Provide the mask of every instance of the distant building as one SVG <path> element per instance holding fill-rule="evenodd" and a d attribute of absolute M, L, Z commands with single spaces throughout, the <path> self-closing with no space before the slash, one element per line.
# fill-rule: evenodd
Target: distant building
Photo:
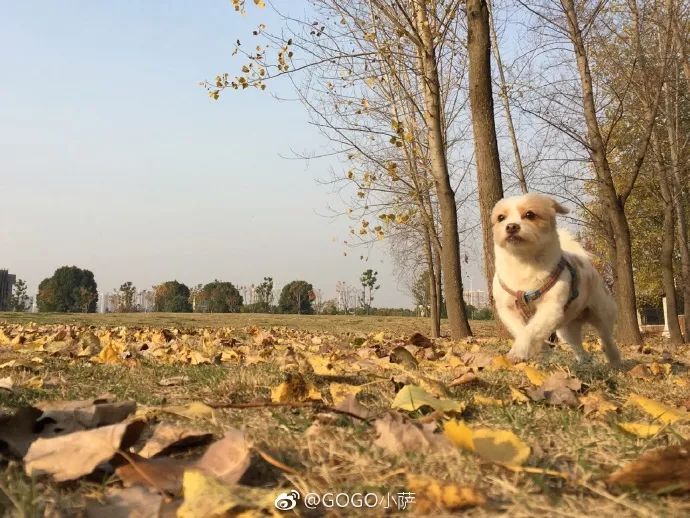
<path fill-rule="evenodd" d="M 154 311 L 155 299 L 155 292 L 152 290 L 142 290 L 137 293 L 136 300 L 137 311 L 146 312 L 150 312 Z"/>
<path fill-rule="evenodd" d="M 8 311 L 11 298 L 13 286 L 16 280 L 16 276 L 11 274 L 6 270 L 0 270 L 0 311 Z"/>
<path fill-rule="evenodd" d="M 118 293 L 114 292 L 115 293 L 105 293 L 101 295 L 101 303 L 100 312 L 103 313 L 117 312 L 119 305 L 119 297 Z"/>
<path fill-rule="evenodd" d="M 487 292 L 483 290 L 468 290 L 463 292 L 463 296 L 465 304 L 470 305 L 478 309 L 489 307 L 489 297 Z"/>
<path fill-rule="evenodd" d="M 134 301 L 134 311 L 141 312 L 150 312 L 154 311 L 155 298 L 155 294 L 153 290 L 142 290 L 135 294 Z M 120 307 L 120 297 L 119 292 L 115 291 L 110 293 L 101 293 L 99 296 L 99 311 L 102 313 L 109 313 L 118 312 Z"/>

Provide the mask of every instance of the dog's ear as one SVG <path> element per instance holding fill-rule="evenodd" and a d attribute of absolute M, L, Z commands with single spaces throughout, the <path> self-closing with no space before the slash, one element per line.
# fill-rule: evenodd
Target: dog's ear
<path fill-rule="evenodd" d="M 570 212 L 568 208 L 565 207 L 559 203 L 555 200 L 552 200 L 554 209 L 557 214 L 563 214 L 561 215 L 567 214 Z"/>

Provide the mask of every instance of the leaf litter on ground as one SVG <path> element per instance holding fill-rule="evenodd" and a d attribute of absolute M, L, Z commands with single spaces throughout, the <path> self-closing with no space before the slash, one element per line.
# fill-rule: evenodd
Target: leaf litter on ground
<path fill-rule="evenodd" d="M 386 332 L 367 333 L 354 349 L 352 336 L 342 341 L 335 336 L 281 328 L 250 329 L 240 336 L 236 330 L 91 328 L 72 326 L 0 326 L 2 345 L 20 356 L 0 365 L 39 375 L 33 385 L 39 388 L 44 365 L 40 356 L 92 364 L 94 370 L 113 365 L 132 370 L 146 362 L 174 365 L 239 366 L 278 365 L 285 381 L 264 388 L 273 397 L 254 398 L 259 413 L 263 402 L 285 405 L 289 413 L 292 404 L 318 403 L 313 409 L 328 413 L 323 394 L 342 414 L 312 413 L 311 445 L 336 432 L 338 448 L 347 448 L 356 424 L 370 430 L 370 441 L 391 458 L 409 455 L 444 456 L 462 449 L 481 474 L 485 465 L 501 465 L 523 474 L 553 472 L 534 463 L 552 463 L 551 452 L 559 446 L 534 436 L 538 421 L 501 427 L 492 424 L 493 416 L 525 412 L 538 417 L 558 409 L 575 419 L 606 419 L 612 430 L 639 430 L 629 441 L 653 440 L 671 425 L 677 437 L 687 429 L 688 413 L 677 405 L 663 404 L 623 388 L 613 392 L 604 382 L 588 393 L 576 376 L 536 364 L 512 365 L 503 355 L 483 351 L 484 341 L 472 340 L 458 344 L 417 334 L 408 339 Z M 226 416 L 210 403 L 186 398 L 140 406 L 108 396 L 19 407 L 11 415 L 0 415 L 0 455 L 22 459 L 27 473 L 48 475 L 57 480 L 78 480 L 96 472 L 115 473 L 125 487 L 111 486 L 86 507 L 90 516 L 107 509 L 143 510 L 153 517 L 166 506 L 179 516 L 205 516 L 209 513 L 272 512 L 272 497 L 303 475 L 300 458 L 273 456 L 253 445 L 246 432 L 221 424 Z M 443 478 L 409 473 L 400 482 L 419 491 L 417 513 L 449 513 L 486 504 L 490 499 L 473 477 Z M 687 446 L 670 445 L 668 451 L 640 459 L 621 471 L 608 466 L 610 486 L 671 493 L 687 491 L 687 484 L 670 487 L 664 471 L 683 481 L 683 464 L 674 464 L 671 459 L 684 457 Z M 669 361 L 645 366 L 655 382 L 666 382 L 683 389 L 682 378 L 673 374 Z M 263 473 L 268 465 L 298 478 L 264 480 L 261 489 L 244 485 L 249 472 Z M 186 390 L 195 381 L 183 374 L 153 380 L 167 391 Z M 618 412 L 632 415 L 633 407 L 646 412 L 652 423 L 616 422 Z M 226 434 L 199 453 L 221 427 Z M 268 409 L 265 426 L 279 425 Z M 81 452 L 74 446 L 81 442 L 92 444 Z M 521 375 L 532 385 L 529 389 L 518 379 Z M 365 435 L 353 444 L 362 449 Z M 235 402 L 237 395 L 230 392 L 227 399 Z M 19 378 L 22 387 L 29 378 Z M 341 459 L 340 471 L 348 464 Z M 627 396 L 626 407 L 618 409 Z"/>

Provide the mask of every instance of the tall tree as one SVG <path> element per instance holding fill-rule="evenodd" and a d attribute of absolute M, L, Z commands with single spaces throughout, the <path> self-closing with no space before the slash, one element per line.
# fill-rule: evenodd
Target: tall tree
<path fill-rule="evenodd" d="M 135 299 L 136 295 L 136 288 L 131 281 L 127 281 L 121 285 L 118 291 L 118 312 L 131 312 L 136 311 Z"/>
<path fill-rule="evenodd" d="M 493 207 L 503 196 L 503 189 L 500 162 L 495 125 L 490 56 L 491 47 L 489 13 L 487 0 L 467 0 L 466 5 L 468 30 L 467 30 L 469 69 L 469 95 L 473 129 L 480 217 L 483 237 L 484 263 L 488 293 L 492 294 L 491 285 L 495 270 L 492 226 L 490 217 Z"/>
<path fill-rule="evenodd" d="M 297 280 L 289 283 L 283 287 L 279 300 L 279 307 L 282 313 L 305 314 L 313 314 L 312 302 L 314 297 L 314 291 L 312 285 L 305 281 Z"/>
<path fill-rule="evenodd" d="M 461 47 L 456 37 L 461 0 L 453 0 L 449 3 L 439 0 L 407 0 L 391 3 L 380 0 L 311 0 L 320 21 L 289 19 L 306 32 L 288 30 L 289 35 L 268 35 L 263 29 L 259 31 L 277 50 L 275 62 L 267 58 L 268 52 L 265 45 L 245 54 L 250 62 L 243 66 L 243 75 L 232 79 L 226 74 L 217 77 L 215 83 L 207 85 L 211 96 L 218 99 L 221 90 L 227 88 L 244 89 L 252 85 L 263 89 L 270 78 L 321 67 L 329 72 L 320 76 L 322 91 L 337 91 L 344 80 L 351 95 L 349 107 L 359 103 L 358 115 L 370 109 L 370 99 L 360 97 L 360 91 L 370 91 L 391 84 L 404 85 L 405 101 L 392 122 L 396 132 L 390 139 L 389 145 L 394 150 L 404 145 L 403 128 L 411 127 L 409 116 L 414 111 L 422 122 L 423 143 L 419 144 L 425 155 L 425 168 L 432 180 L 439 213 L 440 230 L 438 251 L 442 268 L 452 337 L 459 338 L 471 333 L 465 314 L 462 287 L 456 199 L 448 159 L 449 140 L 446 131 L 453 118 L 447 110 L 448 104 L 458 107 L 446 95 L 450 86 L 459 85 L 456 64 L 443 58 Z M 371 136 L 377 134 L 364 120 L 352 130 Z M 372 148 L 353 145 L 355 153 L 370 154 Z M 352 144 L 352 139 L 343 137 L 343 132 L 331 126 L 344 142 Z M 301 52 L 299 65 L 294 60 L 295 48 Z M 387 169 L 389 160 L 379 160 L 381 166 Z M 362 81 L 353 88 L 353 75 Z M 378 31 L 386 31 L 385 38 L 378 38 Z M 391 167 L 389 176 L 396 177 L 396 171 Z M 311 111 L 315 105 L 306 100 Z M 397 34 L 398 38 L 390 38 L 390 34 Z M 377 152 L 375 156 L 380 159 L 383 155 Z"/>
<path fill-rule="evenodd" d="M 232 313 L 239 312 L 243 304 L 243 298 L 238 290 L 232 283 L 216 280 L 203 286 L 203 287 L 197 295 L 196 306 L 195 311 L 207 313 Z"/>
<path fill-rule="evenodd" d="M 24 312 L 30 310 L 32 298 L 28 296 L 27 291 L 28 289 L 25 281 L 21 279 L 17 279 L 13 286 L 12 293 L 9 302 L 9 310 L 15 312 Z"/>
<path fill-rule="evenodd" d="M 361 300 L 362 300 L 362 305 L 368 313 L 370 311 L 374 297 L 373 292 L 381 287 L 377 283 L 378 272 L 376 272 L 371 269 L 366 269 L 359 278 L 363 289 Z M 368 288 L 368 294 L 366 293 Z"/>
<path fill-rule="evenodd" d="M 264 277 L 262 282 L 257 286 L 255 290 L 257 302 L 256 303 L 264 312 L 269 312 L 274 298 L 273 290 L 274 286 L 272 277 Z"/>
<path fill-rule="evenodd" d="M 543 65 L 543 70 L 550 70 L 552 83 L 538 86 L 543 104 L 533 115 L 560 131 L 567 141 L 563 146 L 573 159 L 574 142 L 587 157 L 593 178 L 585 183 L 591 198 L 581 204 L 602 208 L 598 231 L 606 235 L 607 253 L 612 269 L 615 295 L 618 308 L 618 339 L 628 343 L 641 343 L 641 336 L 637 321 L 631 233 L 626 205 L 636 185 L 646 158 L 652 133 L 658 117 L 662 89 L 667 76 L 665 56 L 656 65 L 651 75 L 650 50 L 643 37 L 650 32 L 660 36 L 667 52 L 670 40 L 667 27 L 657 27 L 651 17 L 639 15 L 637 4 L 633 1 L 607 5 L 593 1 L 561 0 L 557 3 L 545 1 L 527 7 L 538 16 L 542 34 L 551 39 L 544 43 L 560 60 L 556 66 L 552 60 Z M 614 138 L 621 123 L 633 126 L 637 137 L 634 143 Z M 563 168 L 555 173 L 566 190 L 569 177 Z M 625 151 L 630 160 L 617 161 L 616 157 L 621 155 L 620 141 L 631 149 Z M 564 37 L 573 53 L 566 54 L 562 47 Z M 573 82 L 563 81 L 563 75 L 573 72 Z"/>
<path fill-rule="evenodd" d="M 192 305 L 190 299 L 190 290 L 186 285 L 175 280 L 168 281 L 154 287 L 155 297 L 154 310 L 158 312 L 192 312 Z"/>
<path fill-rule="evenodd" d="M 98 298 L 97 286 L 92 272 L 75 266 L 65 266 L 56 270 L 52 277 L 44 279 L 39 285 L 37 300 L 39 310 L 43 312 L 95 312 Z"/>

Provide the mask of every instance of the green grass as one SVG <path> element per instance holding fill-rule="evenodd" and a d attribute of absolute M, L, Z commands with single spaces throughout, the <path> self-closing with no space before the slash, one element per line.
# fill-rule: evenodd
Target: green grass
<path fill-rule="evenodd" d="M 57 324 L 108 326 L 138 326 L 195 328 L 200 327 L 214 328 L 225 327 L 243 328 L 252 326 L 263 327 L 285 327 L 338 334 L 377 332 L 383 330 L 398 332 L 402 334 L 417 332 L 428 334 L 430 330 L 428 319 L 419 317 L 395 317 L 340 315 L 335 316 L 321 315 L 246 314 L 161 313 L 64 314 L 60 313 L 0 313 L 0 325 L 18 323 Z M 487 335 L 495 327 L 492 321 L 475 321 L 471 324 L 476 335 Z M 447 322 L 442 321 L 442 333 L 448 333 Z"/>

